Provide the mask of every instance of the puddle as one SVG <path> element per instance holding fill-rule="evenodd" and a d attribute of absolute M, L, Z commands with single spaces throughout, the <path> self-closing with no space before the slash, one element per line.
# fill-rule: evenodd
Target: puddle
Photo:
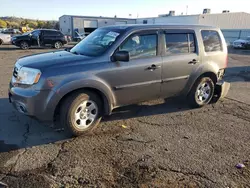
<path fill-rule="evenodd" d="M 20 148 L 16 145 L 12 144 L 5 144 L 5 142 L 1 140 L 0 141 L 0 153 L 3 152 L 8 152 L 12 150 L 16 150 Z"/>

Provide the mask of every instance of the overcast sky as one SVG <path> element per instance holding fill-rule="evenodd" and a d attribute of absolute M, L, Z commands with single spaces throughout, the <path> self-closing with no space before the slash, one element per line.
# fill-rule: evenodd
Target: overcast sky
<path fill-rule="evenodd" d="M 0 16 L 12 16 L 44 20 L 58 20 L 59 17 L 65 14 L 73 15 L 96 16 L 102 16 L 113 17 L 115 14 L 119 17 L 129 17 L 130 13 L 134 18 L 139 17 L 151 17 L 158 16 L 158 14 L 164 14 L 169 12 L 169 10 L 175 10 L 177 15 L 182 13 L 186 15 L 186 8 L 188 5 L 188 14 L 198 14 L 202 13 L 203 8 L 211 8 L 212 13 L 219 13 L 223 10 L 229 10 L 232 12 L 248 12 L 250 3 L 249 0 L 180 0 L 0 0 Z"/>

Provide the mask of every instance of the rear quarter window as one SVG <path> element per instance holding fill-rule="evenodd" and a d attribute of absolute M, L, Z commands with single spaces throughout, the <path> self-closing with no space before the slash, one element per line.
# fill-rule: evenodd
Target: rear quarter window
<path fill-rule="evenodd" d="M 63 36 L 61 32 L 57 31 L 51 31 L 47 30 L 49 31 L 44 31 L 44 35 L 47 36 Z"/>
<path fill-rule="evenodd" d="M 204 47 L 205 52 L 211 52 L 222 51 L 222 46 L 221 39 L 218 32 L 213 30 L 202 30 L 201 33 L 203 41 Z"/>

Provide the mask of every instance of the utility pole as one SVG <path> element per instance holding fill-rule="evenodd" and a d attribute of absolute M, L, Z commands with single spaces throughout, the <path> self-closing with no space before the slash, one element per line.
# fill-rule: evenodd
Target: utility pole
<path fill-rule="evenodd" d="M 186 16 L 188 13 L 188 4 L 186 7 Z"/>

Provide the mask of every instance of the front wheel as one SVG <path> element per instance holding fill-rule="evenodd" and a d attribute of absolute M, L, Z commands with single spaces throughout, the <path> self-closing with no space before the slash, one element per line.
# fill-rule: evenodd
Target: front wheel
<path fill-rule="evenodd" d="M 208 77 L 202 77 L 196 81 L 190 92 L 188 96 L 188 101 L 190 105 L 190 106 L 195 107 L 195 108 L 204 106 L 210 103 L 211 100 L 214 94 L 214 90 L 215 88 L 214 83 L 212 79 Z"/>
<path fill-rule="evenodd" d="M 55 42 L 54 46 L 56 49 L 60 49 L 63 45 L 62 46 L 62 42 L 58 41 L 56 42 Z"/>
<path fill-rule="evenodd" d="M 88 133 L 89 133 L 95 129 L 99 123 L 101 119 L 102 111 L 102 104 L 101 100 L 97 94 L 87 91 L 86 91 L 82 93 L 77 93 L 73 94 L 66 99 L 61 107 L 60 119 L 61 123 L 71 135 L 78 136 Z"/>
<path fill-rule="evenodd" d="M 26 41 L 22 41 L 20 44 L 20 48 L 24 50 L 29 49 L 29 45 Z"/>

